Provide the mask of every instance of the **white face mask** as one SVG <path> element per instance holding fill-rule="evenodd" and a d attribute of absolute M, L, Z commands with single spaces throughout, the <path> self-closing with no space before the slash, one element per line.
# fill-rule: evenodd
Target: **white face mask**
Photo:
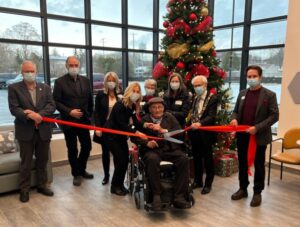
<path fill-rule="evenodd" d="M 130 100 L 134 103 L 140 98 L 140 94 L 135 92 L 130 95 Z"/>
<path fill-rule="evenodd" d="M 116 83 L 112 81 L 111 82 L 107 82 L 107 86 L 109 90 L 114 90 L 116 86 Z"/>
<path fill-rule="evenodd" d="M 71 76 L 77 76 L 79 73 L 79 68 L 77 67 L 69 67 L 68 72 Z"/>
<path fill-rule="evenodd" d="M 23 77 L 25 81 L 30 82 L 34 82 L 36 79 L 36 74 L 34 73 L 23 73 Z"/>
<path fill-rule="evenodd" d="M 155 93 L 155 89 L 145 88 L 146 94 L 148 96 L 153 96 Z"/>
<path fill-rule="evenodd" d="M 170 85 L 171 89 L 175 91 L 179 89 L 180 85 L 180 83 L 178 82 L 171 82 Z"/>

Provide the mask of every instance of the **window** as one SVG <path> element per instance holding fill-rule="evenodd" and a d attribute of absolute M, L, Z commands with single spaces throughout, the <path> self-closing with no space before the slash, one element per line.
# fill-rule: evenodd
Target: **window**
<path fill-rule="evenodd" d="M 137 30 L 129 29 L 128 32 L 128 48 L 130 49 L 149 50 L 153 50 L 153 33 L 151 32 Z"/>
<path fill-rule="evenodd" d="M 221 67 L 225 70 L 227 74 L 227 78 L 225 82 L 225 88 L 230 87 L 231 89 L 232 94 L 232 98 L 231 102 L 235 102 L 240 90 L 240 82 L 241 62 L 241 58 L 242 52 L 240 51 L 227 51 L 229 52 L 224 52 L 218 53 L 217 57 L 221 60 L 220 67 Z"/>
<path fill-rule="evenodd" d="M 244 20 L 244 15 L 245 1 L 243 0 L 215 0 L 214 3 L 214 26 L 217 26 L 229 24 L 241 22 Z"/>
<path fill-rule="evenodd" d="M 0 38 L 14 39 L 21 40 L 40 41 L 42 40 L 41 33 L 41 20 L 38 18 L 34 17 L 22 16 L 10 14 L 0 13 Z"/>
<path fill-rule="evenodd" d="M 93 20 L 97 20 L 110 22 L 121 23 L 121 0 L 91 0 L 91 17 Z"/>
<path fill-rule="evenodd" d="M 112 47 L 121 48 L 122 46 L 122 32 L 121 28 L 119 28 L 104 26 L 92 25 L 92 45 L 95 46 L 108 47 Z"/>
<path fill-rule="evenodd" d="M 164 19 L 163 17 L 167 14 L 167 6 L 168 0 L 159 0 L 159 27 L 160 29 L 164 29 L 163 25 Z"/>
<path fill-rule="evenodd" d="M 283 44 L 285 43 L 286 27 L 286 19 L 285 21 L 281 21 L 266 23 L 254 25 L 251 26 L 250 42 L 250 46 L 259 46 L 270 45 Z"/>
<path fill-rule="evenodd" d="M 153 27 L 153 1 L 151 0 L 142 0 L 144 1 L 138 0 L 128 0 L 128 24 L 130 25 L 134 25 L 146 27 Z"/>
<path fill-rule="evenodd" d="M 224 49 L 235 48 L 240 48 L 242 47 L 243 33 L 243 28 L 241 27 L 236 27 L 238 28 L 222 29 L 217 30 L 214 32 L 215 38 L 214 37 L 215 44 L 218 50 Z M 233 34 L 233 38 L 232 36 Z"/>
<path fill-rule="evenodd" d="M 75 44 L 79 44 L 84 45 L 85 43 L 85 27 L 83 23 L 70 22 L 50 19 L 49 21 L 48 19 L 49 42 L 58 43 Z"/>
<path fill-rule="evenodd" d="M 67 16 L 84 18 L 84 0 L 66 0 L 62 1 L 52 0 L 47 0 L 47 12 L 50 14 L 62 15 Z"/>
<path fill-rule="evenodd" d="M 38 11 L 40 10 L 40 0 L 36 0 L 16 1 L 0 0 L 0 7 L 5 7 L 19 9 L 23 10 Z"/>
<path fill-rule="evenodd" d="M 153 55 L 151 54 L 143 53 L 129 52 L 129 63 L 128 61 L 129 69 L 129 81 L 141 81 L 142 91 L 144 94 L 143 80 L 147 79 L 152 77 L 152 69 Z"/>
<path fill-rule="evenodd" d="M 252 0 L 252 20 L 262 19 L 267 18 L 287 15 L 288 9 L 288 0 Z"/>

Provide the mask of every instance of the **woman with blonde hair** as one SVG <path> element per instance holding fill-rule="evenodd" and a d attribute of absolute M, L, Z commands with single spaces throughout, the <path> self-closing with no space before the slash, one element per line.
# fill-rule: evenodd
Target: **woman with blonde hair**
<path fill-rule="evenodd" d="M 107 72 L 104 78 L 104 89 L 99 91 L 96 96 L 95 101 L 94 119 L 95 125 L 99 127 L 103 127 L 107 121 L 115 104 L 120 98 L 120 88 L 118 75 L 114 72 Z M 101 144 L 102 150 L 102 161 L 104 173 L 104 178 L 101 185 L 106 185 L 109 181 L 110 157 L 110 153 L 109 148 L 107 142 L 103 139 L 101 131 L 95 131 L 93 139 L 94 142 Z"/>
<path fill-rule="evenodd" d="M 111 112 L 107 127 L 113 129 L 134 133 L 140 128 L 142 127 L 138 121 L 137 117 L 137 113 L 139 113 L 139 104 L 142 99 L 141 90 L 139 83 L 133 82 L 125 90 L 123 98 L 116 103 L 113 108 Z M 127 136 L 111 134 L 107 134 L 107 140 L 111 151 L 113 155 L 113 159 L 115 168 L 111 184 L 111 193 L 121 196 L 127 195 L 128 191 L 123 185 L 128 164 L 128 158 L 129 154 L 128 151 Z M 132 118 L 133 126 L 130 125 L 130 119 Z"/>

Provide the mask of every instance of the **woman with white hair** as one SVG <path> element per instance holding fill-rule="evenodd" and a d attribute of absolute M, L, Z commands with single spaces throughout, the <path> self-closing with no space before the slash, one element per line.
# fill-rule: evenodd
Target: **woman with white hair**
<path fill-rule="evenodd" d="M 141 88 L 138 82 L 133 82 L 125 90 L 123 98 L 117 102 L 114 106 L 112 110 L 108 121 L 106 127 L 117 130 L 125 131 L 127 132 L 136 133 L 137 129 L 142 127 L 139 122 L 137 118 L 137 114 L 140 108 L 139 103 L 142 101 Z M 111 134 L 107 134 L 107 139 L 109 147 L 113 155 L 113 159 L 115 168 L 111 184 L 111 193 L 121 196 L 127 195 L 128 191 L 123 185 L 128 164 L 128 158 L 129 156 L 127 140 L 127 136 L 121 135 Z M 130 119 L 132 119 L 134 127 L 130 125 Z"/>
<path fill-rule="evenodd" d="M 144 83 L 144 86 L 146 94 L 144 95 L 142 100 L 140 104 L 141 108 L 140 116 L 142 117 L 147 113 L 149 113 L 148 104 L 148 102 L 151 98 L 156 97 L 157 97 L 157 91 L 156 93 L 157 84 L 156 80 L 152 79 L 146 79 Z"/>
<path fill-rule="evenodd" d="M 118 75 L 114 72 L 107 72 L 104 78 L 104 90 L 100 90 L 97 94 L 95 100 L 94 121 L 96 126 L 100 127 L 104 127 L 105 124 L 109 117 L 113 107 L 120 98 L 120 88 Z M 101 185 L 106 185 L 109 181 L 110 173 L 109 175 L 110 163 L 110 154 L 108 145 L 102 137 L 102 131 L 95 131 L 93 141 L 97 143 L 101 144 L 102 150 L 102 161 L 104 173 L 104 178 Z"/>

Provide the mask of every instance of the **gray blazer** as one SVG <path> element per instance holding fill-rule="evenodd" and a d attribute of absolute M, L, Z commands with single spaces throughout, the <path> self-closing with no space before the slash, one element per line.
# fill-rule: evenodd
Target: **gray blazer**
<path fill-rule="evenodd" d="M 51 89 L 47 84 L 37 83 L 36 88 L 36 106 L 34 106 L 33 101 L 25 83 L 22 81 L 17 83 L 13 84 L 8 87 L 8 96 L 9 108 L 12 115 L 15 116 L 15 137 L 19 140 L 28 141 L 32 139 L 34 134 L 35 128 L 35 124 L 33 120 L 27 118 L 25 114 L 24 115 L 24 110 L 29 109 L 34 111 L 38 113 L 42 116 L 49 117 L 54 113 L 55 109 L 55 104 L 51 93 Z M 38 131 L 42 140 L 50 140 L 52 133 L 52 127 L 50 123 L 41 122 L 38 126 Z"/>
<path fill-rule="evenodd" d="M 272 141 L 271 127 L 274 123 L 278 121 L 279 117 L 279 113 L 277 101 L 275 93 L 263 87 L 262 86 L 258 101 L 258 103 L 255 115 L 255 126 L 257 131 L 256 136 L 256 141 L 258 145 L 266 145 Z M 236 119 L 240 125 L 242 116 L 244 105 L 245 98 L 247 93 L 250 89 L 245 89 L 239 93 L 235 107 L 231 117 L 231 119 Z"/>

